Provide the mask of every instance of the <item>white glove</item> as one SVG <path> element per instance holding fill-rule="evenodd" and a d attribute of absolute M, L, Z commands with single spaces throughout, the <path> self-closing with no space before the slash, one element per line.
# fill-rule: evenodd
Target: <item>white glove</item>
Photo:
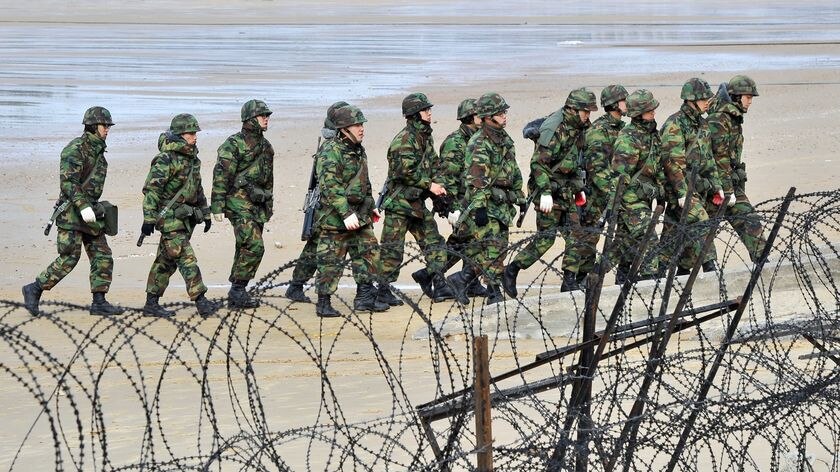
<path fill-rule="evenodd" d="M 454 227 L 457 223 L 458 219 L 460 218 L 461 212 L 460 210 L 457 210 L 450 212 L 447 217 L 448 222 Z"/>
<path fill-rule="evenodd" d="M 686 197 L 684 196 L 678 198 L 677 202 L 680 208 L 683 208 L 685 204 L 686 200 Z"/>
<path fill-rule="evenodd" d="M 92 223 L 96 221 L 96 217 L 93 209 L 89 206 L 87 206 L 81 210 L 81 216 L 84 222 L 88 223 Z"/>
<path fill-rule="evenodd" d="M 540 196 L 539 208 L 540 212 L 545 213 L 550 213 L 553 208 L 553 200 L 552 195 L 549 194 Z"/>
<path fill-rule="evenodd" d="M 651 204 L 651 211 L 655 211 L 656 207 L 658 206 L 658 202 L 656 198 L 653 198 Z"/>
<path fill-rule="evenodd" d="M 737 199 L 735 195 L 734 194 L 730 194 L 727 202 L 727 206 L 730 207 L 731 207 L 736 203 Z"/>
<path fill-rule="evenodd" d="M 215 213 L 217 214 L 213 214 L 213 217 L 214 219 L 217 223 L 221 223 L 223 221 L 224 215 L 221 213 Z"/>
<path fill-rule="evenodd" d="M 351 213 L 351 214 L 343 220 L 346 229 L 351 231 L 356 230 L 360 227 L 359 220 L 355 213 Z"/>

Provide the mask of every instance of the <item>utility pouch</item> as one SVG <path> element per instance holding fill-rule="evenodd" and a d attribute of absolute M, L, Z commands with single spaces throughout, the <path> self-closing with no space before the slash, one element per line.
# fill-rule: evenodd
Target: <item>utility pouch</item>
<path fill-rule="evenodd" d="M 406 200 L 413 201 L 420 199 L 423 194 L 424 190 L 418 187 L 408 186 L 403 187 L 403 194 Z"/>
<path fill-rule="evenodd" d="M 173 215 L 176 219 L 181 220 L 186 220 L 192 218 L 194 213 L 195 207 L 185 204 L 181 204 L 174 209 Z"/>
<path fill-rule="evenodd" d="M 115 236 L 118 232 L 118 207 L 107 201 L 102 201 L 97 204 L 97 206 L 101 207 L 103 214 L 103 231 L 106 235 Z"/>
<path fill-rule="evenodd" d="M 204 213 L 201 208 L 197 207 L 193 207 L 192 222 L 195 224 L 201 223 L 204 219 Z"/>
<path fill-rule="evenodd" d="M 250 185 L 247 189 L 248 195 L 250 200 L 254 203 L 263 203 L 271 200 L 273 194 L 269 191 L 256 186 Z"/>
<path fill-rule="evenodd" d="M 491 198 L 493 202 L 500 204 L 508 202 L 508 196 L 506 190 L 498 187 L 491 187 Z"/>

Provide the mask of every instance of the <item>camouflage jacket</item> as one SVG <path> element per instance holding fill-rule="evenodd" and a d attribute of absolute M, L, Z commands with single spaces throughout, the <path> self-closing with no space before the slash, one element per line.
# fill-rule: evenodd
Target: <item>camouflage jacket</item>
<path fill-rule="evenodd" d="M 320 203 L 315 216 L 316 225 L 319 230 L 345 230 L 343 220 L 352 213 L 356 213 L 361 226 L 370 225 L 374 205 L 368 171 L 366 151 L 362 145 L 350 142 L 344 135 L 328 140 L 323 144 L 316 157 L 316 170 L 320 192 Z"/>
<path fill-rule="evenodd" d="M 108 164 L 105 158 L 106 143 L 98 135 L 86 132 L 81 136 L 74 139 L 62 150 L 60 158 L 60 200 L 72 203 L 56 217 L 56 226 L 68 230 L 76 230 L 95 235 L 99 234 L 103 228 L 103 222 L 99 220 L 90 224 L 84 222 L 79 212 L 86 207 L 90 207 L 97 211 L 96 205 L 102 194 L 107 173 Z"/>
<path fill-rule="evenodd" d="M 531 159 L 530 170 L 530 177 L 528 183 L 529 192 L 536 196 L 534 205 L 538 204 L 539 196 L 551 194 L 555 197 L 555 203 L 565 208 L 570 209 L 574 207 L 574 194 L 583 189 L 584 183 L 579 172 L 580 168 L 580 151 L 583 143 L 581 142 L 587 125 L 581 121 L 577 113 L 564 109 L 555 113 L 563 113 L 563 120 L 554 132 L 547 145 L 537 144 Z"/>
<path fill-rule="evenodd" d="M 613 146 L 612 169 L 617 175 L 626 175 L 629 179 L 622 196 L 622 201 L 626 206 L 633 207 L 649 206 L 652 200 L 661 196 L 665 176 L 660 161 L 661 144 L 655 121 L 646 122 L 637 117 L 619 131 Z"/>
<path fill-rule="evenodd" d="M 613 145 L 621 129 L 625 126 L 625 122 L 606 113 L 593 122 L 586 132 L 584 149 L 587 177 L 587 185 L 590 195 L 587 196 L 591 203 L 603 207 L 606 203 L 606 199 L 612 190 L 615 183 L 614 174 L 612 167 Z"/>
<path fill-rule="evenodd" d="M 708 122 L 711 136 L 712 148 L 723 190 L 727 195 L 735 192 L 737 196 L 743 196 L 745 192 L 746 175 L 745 166 L 742 160 L 743 140 L 742 124 L 743 120 L 743 113 L 737 105 L 731 102 L 721 102 L 710 111 Z"/>
<path fill-rule="evenodd" d="M 454 131 L 444 140 L 440 148 L 439 162 L 437 166 L 437 175 L 448 194 L 454 197 L 453 209 L 462 209 L 466 190 L 464 179 L 465 172 L 467 168 L 466 153 L 467 144 L 474 132 L 470 127 L 462 123 L 458 130 Z"/>
<path fill-rule="evenodd" d="M 245 218 L 264 223 L 270 219 L 273 213 L 273 166 L 274 150 L 261 131 L 248 129 L 247 122 L 243 127 L 242 131 L 229 137 L 218 149 L 218 156 L 213 173 L 213 184 L 211 198 L 211 213 L 224 213 L 229 219 Z"/>
<path fill-rule="evenodd" d="M 389 167 L 387 177 L 389 189 L 388 194 L 383 203 L 383 210 L 407 216 L 422 217 L 427 210 L 425 206 L 425 198 L 430 197 L 429 191 L 432 180 L 432 174 L 438 161 L 433 141 L 431 127 L 420 120 L 409 120 L 405 128 L 394 137 L 389 147 L 387 158 Z"/>
<path fill-rule="evenodd" d="M 684 103 L 679 110 L 668 118 L 663 125 L 660 133 L 661 137 L 661 157 L 668 183 L 665 187 L 667 197 L 674 201 L 687 195 L 687 178 L 691 168 L 697 168 L 696 193 L 701 196 L 714 192 L 722 188 L 711 148 L 711 142 L 708 124 L 698 111 L 691 108 L 688 104 Z"/>
<path fill-rule="evenodd" d="M 201 162 L 197 156 L 198 152 L 197 148 L 188 144 L 179 136 L 168 131 L 161 134 L 158 141 L 159 154 L 154 157 L 143 189 L 143 222 L 148 223 L 155 223 L 158 230 L 162 232 L 170 232 L 184 230 L 188 231 L 196 224 L 210 215 L 200 176 Z M 163 215 L 159 214 L 180 191 L 180 196 Z M 197 209 L 202 213 L 198 216 L 193 208 Z"/>
<path fill-rule="evenodd" d="M 503 224 L 509 226 L 517 211 L 516 206 L 519 202 L 524 202 L 524 195 L 522 191 L 523 179 L 515 157 L 514 143 L 505 130 L 486 126 L 474 133 L 468 143 L 466 157 L 469 166 L 466 176 L 466 197 L 470 211 L 474 214 L 476 209 L 486 207 L 490 218 L 494 218 Z"/>

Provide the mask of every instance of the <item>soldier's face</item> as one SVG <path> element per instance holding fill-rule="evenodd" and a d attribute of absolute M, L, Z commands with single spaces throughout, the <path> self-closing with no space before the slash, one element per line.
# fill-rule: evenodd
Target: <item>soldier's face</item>
<path fill-rule="evenodd" d="M 655 110 L 651 110 L 641 114 L 641 119 L 645 121 L 651 121 L 655 119 Z"/>
<path fill-rule="evenodd" d="M 626 100 L 621 100 L 616 104 L 619 111 L 620 111 L 622 115 L 626 115 L 627 109 Z"/>
<path fill-rule="evenodd" d="M 197 133 L 184 133 L 180 135 L 188 145 L 195 145 L 197 141 Z"/>
<path fill-rule="evenodd" d="M 97 133 L 100 138 L 104 140 L 107 138 L 111 125 L 101 124 L 97 124 Z"/>
<path fill-rule="evenodd" d="M 361 143 L 364 137 L 364 124 L 360 123 L 356 124 L 344 128 L 351 138 L 355 143 Z"/>
<path fill-rule="evenodd" d="M 259 125 L 262 130 L 264 131 L 268 129 L 269 121 L 269 115 L 258 115 L 256 118 Z"/>
<path fill-rule="evenodd" d="M 698 109 L 701 113 L 705 113 L 708 110 L 709 106 L 709 101 L 708 99 L 705 99 L 701 100 L 696 100 L 695 102 Z"/>
<path fill-rule="evenodd" d="M 753 100 L 753 96 L 751 95 L 741 95 L 740 103 L 743 108 L 745 111 L 749 109 Z"/>
<path fill-rule="evenodd" d="M 482 121 L 480 117 L 476 115 L 473 115 L 473 125 L 476 129 L 481 126 Z"/>
<path fill-rule="evenodd" d="M 419 114 L 421 120 L 427 123 L 431 123 L 432 113 L 431 108 L 428 108 L 420 111 Z"/>
<path fill-rule="evenodd" d="M 507 118 L 508 114 L 507 111 L 503 111 L 503 112 L 493 115 L 489 121 L 494 128 L 504 128 L 507 123 Z"/>
<path fill-rule="evenodd" d="M 589 110 L 578 110 L 578 114 L 582 123 L 586 123 L 589 120 L 591 113 Z"/>

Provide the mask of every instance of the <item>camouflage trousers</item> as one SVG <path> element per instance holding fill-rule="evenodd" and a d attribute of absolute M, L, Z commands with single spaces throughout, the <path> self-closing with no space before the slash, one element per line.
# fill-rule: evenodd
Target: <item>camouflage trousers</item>
<path fill-rule="evenodd" d="M 443 273 L 446 257 L 445 241 L 438 231 L 437 225 L 431 212 L 425 210 L 423 218 L 413 217 L 391 212 L 385 213 L 384 224 L 381 234 L 381 254 L 383 283 L 392 283 L 397 280 L 404 257 L 405 241 L 406 232 L 410 232 L 424 253 L 426 261 L 427 270 L 432 273 Z"/>
<path fill-rule="evenodd" d="M 564 239 L 569 231 L 569 226 L 579 226 L 579 221 L 578 214 L 572 210 L 555 205 L 551 213 L 536 212 L 537 233 L 532 241 L 518 253 L 514 260 L 520 268 L 527 268 L 533 265 L 537 261 L 552 247 L 555 242 L 558 230 Z M 567 222 L 572 224 L 566 226 Z"/>
<path fill-rule="evenodd" d="M 317 234 L 313 234 L 311 238 L 306 243 L 298 258 L 297 262 L 293 271 L 291 282 L 296 283 L 303 284 L 315 275 L 318 267 L 316 253 L 317 252 L 318 238 Z M 358 258 L 351 258 L 351 264 L 354 280 L 358 283 L 364 283 L 367 278 L 363 275 L 365 272 L 365 267 L 363 261 Z"/>
<path fill-rule="evenodd" d="M 90 286 L 93 293 L 100 292 L 104 293 L 108 292 L 112 280 L 113 266 L 112 252 L 103 233 L 97 236 L 93 236 L 79 231 L 57 228 L 56 244 L 59 256 L 36 278 L 44 290 L 49 290 L 61 281 L 64 277 L 70 273 L 80 260 L 82 246 L 84 248 L 90 261 Z"/>
<path fill-rule="evenodd" d="M 479 269 L 487 272 L 487 278 L 486 283 L 494 285 L 500 284 L 500 278 L 504 270 L 504 260 L 509 240 L 509 231 L 508 226 L 500 222 L 494 218 L 490 218 L 488 224 L 483 227 L 475 226 L 475 230 L 474 237 L 476 245 L 475 252 L 475 262 Z"/>
<path fill-rule="evenodd" d="M 755 262 L 759 259 L 765 248 L 766 244 L 766 239 L 764 235 L 762 222 L 751 203 L 745 195 L 738 195 L 734 205 L 725 209 L 724 216 L 736 232 L 749 253 L 751 261 Z M 705 206 L 710 215 L 717 211 L 715 206 L 710 203 Z"/>
<path fill-rule="evenodd" d="M 258 269 L 265 251 L 262 235 L 263 229 L 263 224 L 250 219 L 242 218 L 238 218 L 230 220 L 233 226 L 236 244 L 234 258 L 229 279 L 230 282 L 239 281 L 247 281 L 253 279 Z"/>
<path fill-rule="evenodd" d="M 597 247 L 603 228 L 598 222 L 604 212 L 605 206 L 591 201 L 586 205 L 580 225 L 572 225 L 570 234 L 565 237 L 565 252 L 562 264 L 562 269 L 577 273 L 590 273 L 594 270 L 596 258 Z"/>
<path fill-rule="evenodd" d="M 170 278 L 176 270 L 179 270 L 185 282 L 188 295 L 192 301 L 206 292 L 207 288 L 203 282 L 195 253 L 190 243 L 191 231 L 175 231 L 161 234 L 156 257 L 151 267 L 147 281 L 146 292 L 153 295 L 162 296 L 169 284 Z"/>
<path fill-rule="evenodd" d="M 456 265 L 459 260 L 462 260 L 465 266 L 474 265 L 477 256 L 479 252 L 479 244 L 474 238 L 476 230 L 473 220 L 466 217 L 459 227 L 454 229 L 446 241 L 446 260 L 443 271 L 444 273 Z"/>
<path fill-rule="evenodd" d="M 689 207 L 685 223 L 680 227 L 679 223 L 682 211 L 676 200 L 669 201 L 665 214 L 661 239 L 662 243 L 662 250 L 660 262 L 663 267 L 669 264 L 681 246 L 684 247 L 679 255 L 678 266 L 684 269 L 690 269 L 694 266 L 700 255 L 704 241 L 708 233 L 709 227 L 706 222 L 710 219 L 704 205 L 704 199 L 695 193 L 689 202 L 688 198 L 686 203 Z M 713 244 L 700 263 L 714 261 L 718 258 Z M 716 206 L 710 204 L 716 211 Z"/>
<path fill-rule="evenodd" d="M 651 220 L 651 211 L 648 203 L 643 201 L 633 204 L 624 204 L 620 209 L 617 222 L 615 240 L 609 255 L 612 265 L 629 268 L 638 254 L 638 250 L 644 241 L 644 237 Z M 658 270 L 659 261 L 656 244 L 657 240 L 656 233 L 652 232 L 639 272 L 643 276 L 650 276 L 656 274 Z"/>
<path fill-rule="evenodd" d="M 316 250 L 316 257 L 318 272 L 316 283 L 316 290 L 319 295 L 332 295 L 337 289 L 339 280 L 342 274 L 348 252 L 354 269 L 354 277 L 357 283 L 375 283 L 380 272 L 380 253 L 379 246 L 371 225 L 367 225 L 355 231 L 319 231 Z"/>

